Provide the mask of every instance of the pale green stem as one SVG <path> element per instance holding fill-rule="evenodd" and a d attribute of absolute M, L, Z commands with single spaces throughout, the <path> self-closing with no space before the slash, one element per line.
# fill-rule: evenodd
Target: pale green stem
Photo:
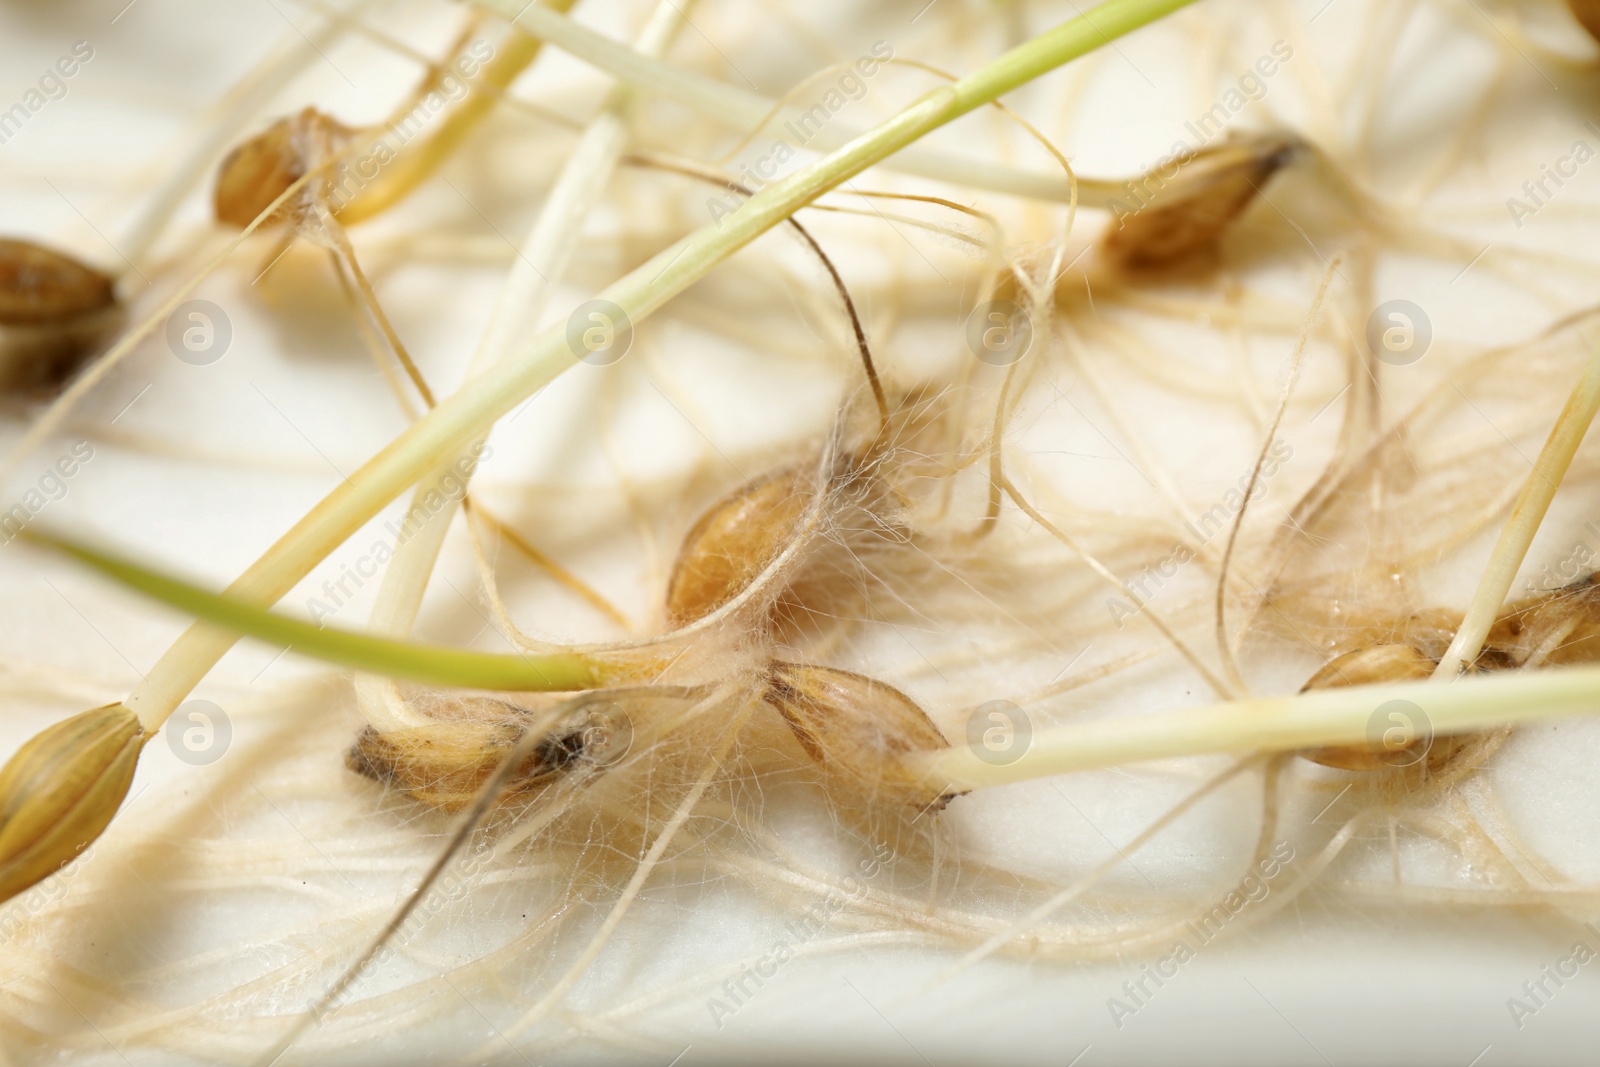
<path fill-rule="evenodd" d="M 564 275 L 578 244 L 584 220 L 592 213 L 629 139 L 627 114 L 634 92 L 625 83 L 613 89 L 601 111 L 586 129 L 547 196 L 538 217 L 513 265 L 467 373 L 471 378 L 497 362 L 523 338 L 535 332 L 553 284 Z M 457 509 L 458 497 L 445 491 L 441 479 L 455 468 L 447 464 L 418 485 L 412 496 L 413 509 L 423 504 L 421 514 L 429 516 L 411 538 L 398 545 L 386 570 L 369 622 L 372 632 L 398 637 L 408 634 L 419 611 L 428 580 Z M 366 721 L 380 732 L 421 724 L 427 718 L 410 705 L 391 678 L 363 674 L 356 681 L 357 702 Z M 693 0 L 661 0 L 641 33 L 637 48 L 644 55 L 662 55 L 692 8 Z M 447 504 L 432 513 L 423 503 L 429 492 L 442 492 Z"/>
<path fill-rule="evenodd" d="M 1595 346 L 1509 515 L 1464 618 L 1432 678 L 1453 680 L 1476 658 L 1503 605 L 1515 577 L 1576 452 L 1600 408 L 1600 345 Z"/>
<path fill-rule="evenodd" d="M 678 241 L 601 293 L 636 325 L 734 253 L 814 199 L 932 131 L 1063 64 L 1193 2 L 1189 0 L 1109 0 L 1086 13 L 1015 48 L 956 83 L 933 90 L 893 118 L 804 169 L 766 187 L 732 213 Z M 477 376 L 394 439 L 304 516 L 229 587 L 228 594 L 265 605 L 276 602 L 315 566 L 420 477 L 483 436 L 493 422 L 568 368 L 575 360 L 564 323 L 537 334 L 523 348 Z M 155 730 L 236 639 L 205 624 L 196 624 L 172 646 L 127 700 L 147 730 Z"/>
<path fill-rule="evenodd" d="M 552 10 L 524 8 L 523 0 L 478 0 L 479 5 L 512 19 L 526 31 L 628 83 L 676 101 L 725 126 L 745 132 L 766 121 L 775 123 L 800 119 L 805 109 L 779 106 L 779 101 L 662 62 L 629 48 Z M 959 185 L 1028 198 L 1066 203 L 1074 197 L 1070 180 L 1063 174 L 1032 172 L 925 148 L 910 148 L 897 153 L 889 169 Z M 810 133 L 803 147 L 824 151 L 838 149 L 860 134 L 846 124 L 826 124 Z M 1101 208 L 1123 191 L 1121 182 L 1078 177 L 1079 200 Z"/>
<path fill-rule="evenodd" d="M 1600 711 L 1600 665 L 1487 675 L 1448 686 L 1431 685 L 1428 680 L 1312 690 L 1301 694 L 1221 703 L 1138 716 L 1109 718 L 1060 726 L 1034 733 L 1025 751 L 1009 762 L 988 762 L 966 745 L 908 758 L 919 775 L 943 788 L 970 789 L 1007 784 L 1047 776 L 1154 760 L 1210 754 L 1300 750 L 1310 748 L 1372 744 L 1394 725 L 1389 714 L 1403 714 L 1419 736 L 1460 734 L 1517 723 Z"/>

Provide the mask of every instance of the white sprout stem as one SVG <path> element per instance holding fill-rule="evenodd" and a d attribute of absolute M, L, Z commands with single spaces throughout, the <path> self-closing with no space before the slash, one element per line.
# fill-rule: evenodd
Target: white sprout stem
<path fill-rule="evenodd" d="M 1600 343 L 1593 348 L 1586 364 L 1510 512 L 1464 618 L 1433 675 L 1434 680 L 1454 680 L 1477 657 L 1500 611 L 1517 573 L 1576 452 L 1600 408 Z"/>
<path fill-rule="evenodd" d="M 513 20 L 524 30 L 623 81 L 674 100 L 724 125 L 745 133 L 764 121 L 776 122 L 801 116 L 802 108 L 779 108 L 779 101 L 663 62 L 585 27 L 566 15 L 544 7 L 525 8 L 524 0 L 477 0 L 478 4 Z M 910 148 L 900 152 L 885 166 L 896 171 L 959 185 L 1033 199 L 1066 203 L 1073 199 L 1072 182 L 1063 174 L 1029 171 L 924 148 Z M 860 131 L 843 124 L 827 124 L 814 131 L 804 146 L 830 152 L 850 142 Z M 1079 200 L 1102 208 L 1123 191 L 1121 182 L 1078 177 Z"/>
<path fill-rule="evenodd" d="M 803 169 L 764 188 L 731 213 L 676 242 L 602 292 L 634 326 L 723 261 L 810 202 L 921 137 L 1064 64 L 1184 6 L 1194 0 L 1108 0 L 1097 7 L 1014 48 L 956 83 L 936 88 L 887 121 Z M 569 368 L 576 359 L 568 346 L 565 322 L 542 331 L 416 421 L 337 487 L 258 558 L 227 590 L 228 594 L 259 605 L 275 603 L 315 566 L 416 481 L 485 434 L 493 422 Z M 127 699 L 147 731 L 156 729 L 237 638 L 196 623 L 161 658 Z"/>
<path fill-rule="evenodd" d="M 949 789 L 972 789 L 1006 784 L 1071 772 L 1112 767 L 1145 761 L 1210 754 L 1279 751 L 1372 743 L 1390 723 L 1389 714 L 1403 713 L 1419 736 L 1453 735 L 1502 726 L 1600 711 L 1600 665 L 1487 675 L 1449 686 L 1433 685 L 1427 680 L 1314 690 L 1299 694 L 1220 703 L 1133 717 L 1117 717 L 1054 727 L 1033 733 L 1026 750 L 1010 762 L 987 762 L 995 753 L 959 746 L 907 758 L 910 765 L 927 781 Z M 1403 708 L 1385 707 L 1392 701 L 1403 701 Z"/>
<path fill-rule="evenodd" d="M 514 349 L 519 339 L 535 332 L 553 285 L 564 275 L 577 248 L 583 224 L 595 207 L 629 140 L 628 112 L 634 93 L 626 83 L 614 87 L 603 108 L 585 130 L 552 187 L 514 263 L 469 368 L 468 377 L 477 375 Z M 434 513 L 422 505 L 420 514 L 429 516 L 410 538 L 398 544 L 385 572 L 369 622 L 371 632 L 403 638 L 414 625 L 428 581 L 461 498 L 441 484 L 445 476 L 460 469 L 448 464 L 417 485 L 412 497 L 414 511 L 430 493 L 438 493 L 448 502 Z M 356 682 L 357 703 L 366 721 L 381 733 L 426 721 L 403 697 L 393 679 L 363 675 Z M 693 7 L 693 0 L 660 0 L 641 32 L 637 46 L 640 55 L 662 55 Z"/>

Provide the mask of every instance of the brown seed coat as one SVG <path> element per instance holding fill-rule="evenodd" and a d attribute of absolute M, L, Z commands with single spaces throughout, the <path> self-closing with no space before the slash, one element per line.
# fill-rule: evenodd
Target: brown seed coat
<path fill-rule="evenodd" d="M 104 830 L 126 795 L 145 736 L 137 717 L 119 703 L 75 715 L 40 732 L 23 745 L 0 772 L 0 901 L 9 899 L 71 862 Z"/>
<path fill-rule="evenodd" d="M 295 182 L 349 142 L 355 131 L 309 106 L 296 115 L 279 120 L 263 132 L 234 148 L 220 165 L 213 201 L 216 220 L 241 229 L 249 225 Z M 283 224 L 292 216 L 285 211 L 294 207 L 293 199 L 268 217 L 267 225 Z"/>
<path fill-rule="evenodd" d="M 666 612 L 670 625 L 681 626 L 709 615 L 742 593 L 790 544 L 813 498 L 812 478 L 800 468 L 792 468 L 765 477 L 725 497 L 705 513 L 684 540 L 668 584 Z"/>
<path fill-rule="evenodd" d="M 29 241 L 0 238 L 0 325 L 16 326 L 62 324 L 84 315 L 111 307 L 115 303 L 113 280 L 108 276 L 70 257 Z"/>
<path fill-rule="evenodd" d="M 1301 690 L 1355 686 L 1412 680 L 1419 681 L 1430 677 L 1438 663 L 1409 645 L 1382 644 L 1358 649 L 1335 658 L 1313 675 Z M 1301 753 L 1307 758 L 1324 766 L 1353 771 L 1379 771 L 1426 761 L 1426 769 L 1432 773 L 1443 767 L 1471 738 L 1421 736 L 1401 750 L 1370 744 L 1325 747 Z"/>
<path fill-rule="evenodd" d="M 1246 136 L 1235 134 L 1221 144 L 1202 148 L 1182 163 L 1174 177 L 1167 178 L 1155 169 L 1141 179 L 1145 188 L 1156 186 L 1148 204 L 1126 204 L 1127 211 L 1114 205 L 1118 215 L 1100 243 L 1102 252 L 1111 263 L 1125 270 L 1161 269 L 1215 249 L 1231 223 L 1256 199 L 1262 185 L 1303 148 L 1297 139 L 1276 135 Z"/>
<path fill-rule="evenodd" d="M 779 661 L 773 663 L 766 700 L 779 711 L 808 755 L 817 763 L 879 802 L 911 806 L 919 810 L 940 810 L 957 794 L 923 782 L 905 766 L 902 756 L 945 748 L 947 740 L 928 716 L 910 697 L 892 686 L 863 675 L 838 669 Z"/>

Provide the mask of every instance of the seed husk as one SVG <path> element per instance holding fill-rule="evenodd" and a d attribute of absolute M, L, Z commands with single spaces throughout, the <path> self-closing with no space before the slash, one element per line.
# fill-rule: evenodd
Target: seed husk
<path fill-rule="evenodd" d="M 478 791 L 497 766 L 500 756 L 515 741 L 516 730 L 508 726 L 480 723 L 438 723 L 380 733 L 369 726 L 362 731 L 346 755 L 347 767 L 365 776 L 403 790 L 417 800 L 450 811 L 460 810 L 475 800 Z"/>
<path fill-rule="evenodd" d="M 0 772 L 0 901 L 11 898 L 71 862 L 105 829 L 126 795 L 146 736 L 136 716 L 120 703 L 81 713 L 43 730 L 23 745 Z"/>
<path fill-rule="evenodd" d="M 1600 661 L 1600 571 L 1578 579 L 1557 590 L 1532 597 L 1514 605 L 1496 621 L 1485 643 L 1520 666 L 1539 652 L 1539 666 L 1555 666 Z"/>
<path fill-rule="evenodd" d="M 346 754 L 346 766 L 360 774 L 404 791 L 417 800 L 450 812 L 465 809 L 477 800 L 481 789 L 522 737 L 523 726 L 513 721 L 496 722 L 460 720 L 380 732 L 366 726 Z M 507 796 L 535 792 L 581 765 L 594 770 L 624 757 L 633 737 L 626 717 L 609 702 L 597 699 L 592 706 L 580 707 L 540 737 L 507 784 Z M 519 717 L 527 713 L 522 709 L 511 709 Z"/>
<path fill-rule="evenodd" d="M 296 181 L 350 141 L 355 131 L 309 106 L 296 115 L 280 119 L 263 132 L 234 148 L 220 165 L 214 195 L 214 210 L 217 221 L 242 229 L 250 224 Z M 292 204 L 284 204 L 266 222 L 271 226 L 291 221 Z"/>
<path fill-rule="evenodd" d="M 779 711 L 810 758 L 877 804 L 910 806 L 919 810 L 939 811 L 958 793 L 927 784 L 907 768 L 902 759 L 909 754 L 947 748 L 947 740 L 923 710 L 909 697 L 895 687 L 860 674 L 827 667 L 774 661 L 765 700 Z"/>
<path fill-rule="evenodd" d="M 26 398 L 54 393 L 98 349 L 104 337 L 121 322 L 121 309 L 116 299 L 113 278 L 66 255 L 29 241 L 0 238 L 0 395 Z"/>
<path fill-rule="evenodd" d="M 110 308 L 115 302 L 113 278 L 68 256 L 29 241 L 0 238 L 0 325 L 17 326 L 63 324 L 84 315 Z"/>
<path fill-rule="evenodd" d="M 668 584 L 666 612 L 670 625 L 681 626 L 707 616 L 742 593 L 790 544 L 813 496 L 813 476 L 798 466 L 771 474 L 726 496 L 703 515 L 684 540 Z"/>
<path fill-rule="evenodd" d="M 0 327 L 0 397 L 28 400 L 52 397 L 91 359 L 103 350 L 106 340 L 123 322 L 121 307 L 113 306 L 59 323 Z"/>
<path fill-rule="evenodd" d="M 1314 674 L 1301 691 L 1404 681 L 1418 681 L 1429 678 L 1438 663 L 1409 644 L 1380 644 L 1357 649 L 1335 658 Z M 1425 761 L 1428 772 L 1437 772 L 1469 741 L 1471 737 L 1440 737 L 1422 736 L 1402 748 L 1389 748 L 1379 744 L 1368 744 L 1326 747 L 1302 752 L 1305 757 L 1321 765 L 1351 771 L 1375 771 L 1412 766 Z"/>
<path fill-rule="evenodd" d="M 1234 134 L 1221 144 L 1201 148 L 1179 164 L 1176 173 L 1169 176 L 1159 166 L 1130 184 L 1129 203 L 1113 202 L 1116 217 L 1101 241 L 1101 251 L 1108 261 L 1127 272 L 1165 268 L 1214 251 L 1229 227 L 1255 200 L 1262 185 L 1303 150 L 1303 143 L 1292 137 L 1275 134 Z"/>

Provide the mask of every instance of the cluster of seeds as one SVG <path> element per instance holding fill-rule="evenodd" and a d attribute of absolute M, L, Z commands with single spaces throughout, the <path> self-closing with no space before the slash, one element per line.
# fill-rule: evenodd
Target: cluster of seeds
<path fill-rule="evenodd" d="M 557 703 L 417 690 L 415 720 L 399 726 L 370 720 L 345 755 L 351 771 L 444 812 L 474 812 L 504 800 L 530 800 L 605 772 L 636 752 L 636 732 L 658 741 L 685 703 L 734 693 L 726 702 L 763 715 L 791 763 L 820 768 L 832 797 L 863 811 L 936 814 L 962 791 L 916 774 L 917 758 L 949 748 L 952 740 L 909 694 L 877 677 L 809 660 L 808 639 L 850 613 L 865 584 L 933 543 L 913 516 L 906 471 L 917 460 L 906 441 L 930 422 L 919 392 L 900 394 L 880 381 L 842 278 L 803 226 L 790 221 L 827 267 L 851 317 L 877 418 L 868 420 L 866 402 L 847 401 L 828 438 L 714 501 L 684 534 L 660 598 L 660 631 L 640 640 L 578 651 L 635 665 L 611 685 Z M 351 160 L 382 127 L 354 128 L 309 105 L 242 141 L 219 163 L 212 198 L 213 219 L 222 228 L 271 230 L 280 250 L 301 238 L 329 252 L 348 297 L 380 327 L 375 352 L 400 364 L 426 407 L 435 399 L 364 276 L 344 228 L 396 201 L 392 186 L 351 209 L 334 191 L 349 183 Z M 1120 207 L 1111 181 L 1112 222 L 1094 245 L 1112 292 L 1202 277 L 1222 261 L 1225 242 L 1276 177 L 1319 151 L 1293 133 L 1237 133 L 1123 183 L 1138 207 Z M 73 860 L 104 830 L 129 788 L 140 749 L 154 733 L 125 704 L 113 704 L 71 718 L 37 735 L 0 772 L 0 900 L 15 895 Z M 35 396 L 61 387 L 98 352 L 122 320 L 115 279 L 59 252 L 26 241 L 0 240 L 0 393 Z M 1510 672 L 1600 660 L 1600 583 L 1594 576 L 1504 608 L 1472 662 L 1472 672 Z M 1475 770 L 1507 732 L 1325 746 L 1290 754 L 1408 795 Z M 1390 619 L 1315 672 L 1305 691 L 1421 680 L 1435 675 L 1461 618 L 1442 609 Z M 1042 527 L 1058 534 L 1006 476 L 999 451 L 1012 404 L 1034 366 L 1007 369 L 979 446 L 957 425 L 962 464 L 942 464 L 939 479 L 990 460 L 988 514 L 969 518 L 965 544 L 978 544 L 997 526 L 1008 496 Z M 482 88 L 389 180 L 412 183 L 451 146 L 536 52 L 536 44 L 511 27 Z M 1023 303 L 1048 322 L 1061 275 L 1020 266 L 1051 261 L 1053 248 L 1008 262 L 1009 274 L 983 291 Z M 645 155 L 628 159 L 751 194 L 710 167 Z M 1574 16 L 1600 38 L 1600 5 L 1568 0 Z M 595 605 L 605 601 L 545 560 L 540 566 Z M 1058 538 L 1113 584 L 1118 578 L 1063 535 Z M 442 63 L 432 66 L 408 104 L 437 86 Z M 482 19 L 475 15 L 450 54 L 459 58 Z M 467 497 L 472 521 L 495 521 Z M 671 673 L 681 658 L 694 667 L 685 678 Z"/>

